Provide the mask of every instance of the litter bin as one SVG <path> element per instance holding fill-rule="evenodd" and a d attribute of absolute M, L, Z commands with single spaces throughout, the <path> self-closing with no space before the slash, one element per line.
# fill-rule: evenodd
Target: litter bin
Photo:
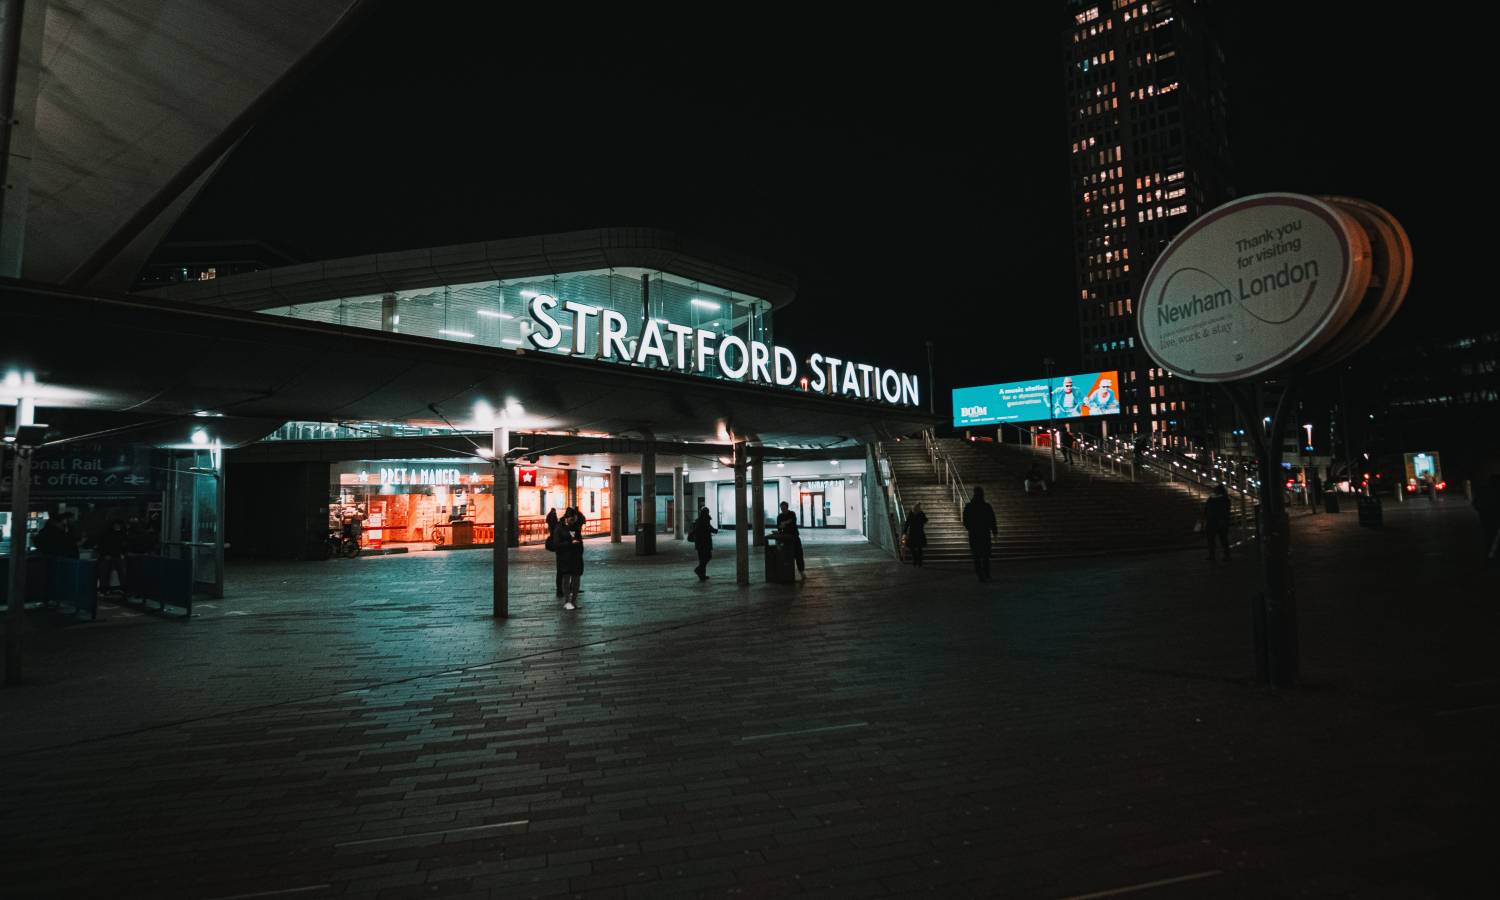
<path fill-rule="evenodd" d="M 772 532 L 766 537 L 768 538 L 764 553 L 765 565 L 765 578 L 768 583 L 793 583 L 795 579 L 795 554 L 790 546 L 784 546 L 779 532 Z"/>
<path fill-rule="evenodd" d="M 452 546 L 467 546 L 473 544 L 474 522 L 467 520 L 454 520 L 451 525 Z"/>
<path fill-rule="evenodd" d="M 1383 520 L 1383 512 L 1379 498 L 1360 496 L 1358 500 L 1358 516 L 1360 525 L 1370 527 L 1381 527 Z"/>
<path fill-rule="evenodd" d="M 1331 491 L 1324 494 L 1324 506 L 1326 512 L 1336 514 L 1340 512 L 1340 506 L 1337 494 Z"/>

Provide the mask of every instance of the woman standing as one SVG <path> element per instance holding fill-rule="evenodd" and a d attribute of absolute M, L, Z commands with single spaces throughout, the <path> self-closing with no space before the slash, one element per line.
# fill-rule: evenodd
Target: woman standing
<path fill-rule="evenodd" d="M 556 554 L 558 576 L 560 580 L 560 588 L 565 601 L 564 606 L 565 611 L 577 609 L 576 601 L 579 579 L 582 568 L 582 554 L 581 537 L 575 530 L 572 510 L 570 508 L 557 522 L 552 531 L 551 538 L 552 548 Z"/>
<path fill-rule="evenodd" d="M 904 534 L 907 546 L 911 553 L 914 566 L 923 566 L 923 549 L 927 542 L 925 531 L 927 517 L 922 510 L 920 503 L 915 503 L 908 515 L 904 527 Z"/>
<path fill-rule="evenodd" d="M 706 567 L 712 555 L 712 535 L 719 532 L 712 525 L 708 507 L 700 507 L 699 515 L 688 537 L 696 548 L 699 562 L 698 566 L 694 570 L 700 581 L 708 580 Z"/>

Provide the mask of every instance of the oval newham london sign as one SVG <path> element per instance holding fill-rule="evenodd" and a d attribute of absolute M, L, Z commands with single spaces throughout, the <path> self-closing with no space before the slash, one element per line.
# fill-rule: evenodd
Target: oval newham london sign
<path fill-rule="evenodd" d="M 1143 347 L 1156 362 L 1179 377 L 1201 382 L 1223 382 L 1265 375 L 1297 364 L 1331 340 L 1362 299 L 1370 276 L 1370 245 L 1362 228 L 1341 210 L 1309 196 L 1277 193 L 1248 196 L 1218 207 L 1193 222 L 1166 247 L 1147 276 L 1138 309 L 1138 328 Z"/>

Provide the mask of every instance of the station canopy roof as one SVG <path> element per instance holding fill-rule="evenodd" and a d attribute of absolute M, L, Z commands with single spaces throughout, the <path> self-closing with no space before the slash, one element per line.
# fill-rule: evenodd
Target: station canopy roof
<path fill-rule="evenodd" d="M 49 406 L 93 413 L 101 425 L 167 420 L 152 439 L 164 443 L 184 440 L 188 428 L 205 430 L 228 446 L 255 440 L 287 420 L 415 422 L 481 430 L 504 425 L 520 430 L 717 444 L 746 440 L 774 447 L 807 448 L 844 446 L 914 433 L 939 421 L 921 410 L 535 352 L 519 353 L 409 335 L 365 330 L 152 298 L 95 295 L 20 282 L 0 281 L 0 403 L 6 402 L 4 379 L 21 372 L 57 399 L 38 399 L 38 420 L 46 422 Z"/>

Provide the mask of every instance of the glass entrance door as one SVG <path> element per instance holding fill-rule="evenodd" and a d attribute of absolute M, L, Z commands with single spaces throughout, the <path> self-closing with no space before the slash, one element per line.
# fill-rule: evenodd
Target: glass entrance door
<path fill-rule="evenodd" d="M 799 527 L 808 528 L 820 528 L 826 526 L 825 509 L 825 493 L 821 491 L 814 492 L 801 492 L 799 496 Z"/>

